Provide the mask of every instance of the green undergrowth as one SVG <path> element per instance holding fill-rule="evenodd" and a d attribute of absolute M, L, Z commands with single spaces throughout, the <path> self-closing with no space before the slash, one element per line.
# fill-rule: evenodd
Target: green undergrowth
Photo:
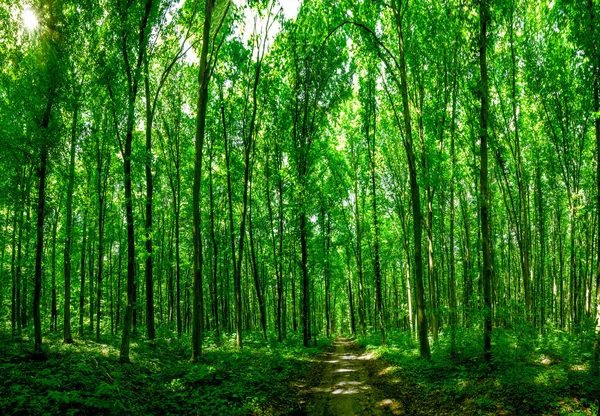
<path fill-rule="evenodd" d="M 493 335 L 493 358 L 490 366 L 484 361 L 482 332 L 479 328 L 463 329 L 456 332 L 456 350 L 452 355 L 449 333 L 442 333 L 437 344 L 430 341 L 432 352 L 430 362 L 419 358 L 418 342 L 413 340 L 405 333 L 388 333 L 388 346 L 382 347 L 378 334 L 359 339 L 360 343 L 390 363 L 389 377 L 401 378 L 404 383 L 409 383 L 429 401 L 454 414 L 478 414 L 493 415 L 497 414 L 538 415 L 542 414 L 563 415 L 597 415 L 600 396 L 600 378 L 591 376 L 590 367 L 592 341 L 591 334 L 570 335 L 560 330 L 548 330 L 544 337 L 527 325 L 508 329 L 495 329 Z"/>
<path fill-rule="evenodd" d="M 103 342 L 99 344 L 87 339 L 77 339 L 73 345 L 64 345 L 58 337 L 44 338 L 47 360 L 35 362 L 30 355 L 33 347 L 31 337 L 13 338 L 0 334 L 1 349 L 0 356 L 0 414 L 31 414 L 40 415 L 71 414 L 92 415 L 151 414 L 164 415 L 173 414 L 206 415 L 285 414 L 296 410 L 298 406 L 295 392 L 290 386 L 291 381 L 305 376 L 310 357 L 322 351 L 328 345 L 325 340 L 309 350 L 302 347 L 302 339 L 290 338 L 280 345 L 276 340 L 263 341 L 261 335 L 252 333 L 245 334 L 245 346 L 241 351 L 235 348 L 235 336 L 226 336 L 219 346 L 207 336 L 203 355 L 198 363 L 190 363 L 191 349 L 188 335 L 180 340 L 165 332 L 153 346 L 142 340 L 142 336 L 132 341 L 132 364 L 122 364 L 118 362 L 119 337 L 104 337 Z"/>

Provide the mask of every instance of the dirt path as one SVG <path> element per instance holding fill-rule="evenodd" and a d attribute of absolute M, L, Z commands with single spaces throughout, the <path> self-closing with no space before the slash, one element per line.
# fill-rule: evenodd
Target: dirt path
<path fill-rule="evenodd" d="M 311 380 L 301 393 L 304 397 L 302 414 L 313 415 L 369 415 L 402 414 L 399 404 L 391 399 L 387 399 L 382 391 L 376 385 L 377 369 L 374 358 L 370 353 L 366 353 L 356 342 L 344 337 L 337 337 L 329 350 L 320 356 L 319 362 L 315 364 Z"/>

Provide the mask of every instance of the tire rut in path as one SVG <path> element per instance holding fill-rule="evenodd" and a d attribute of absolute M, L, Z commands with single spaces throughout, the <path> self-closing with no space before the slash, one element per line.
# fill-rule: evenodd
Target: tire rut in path
<path fill-rule="evenodd" d="M 306 397 L 302 413 L 308 415 L 375 415 L 394 414 L 392 403 L 376 386 L 370 375 L 369 365 L 373 365 L 373 358 L 372 354 L 367 353 L 354 341 L 344 337 L 338 337 L 334 341 L 330 349 L 319 357 L 319 365 L 322 370 L 322 377 L 309 385 L 301 394 Z"/>

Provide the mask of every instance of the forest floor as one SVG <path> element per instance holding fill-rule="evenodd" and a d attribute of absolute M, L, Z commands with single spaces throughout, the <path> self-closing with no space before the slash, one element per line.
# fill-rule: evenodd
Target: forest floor
<path fill-rule="evenodd" d="M 235 334 L 226 334 L 218 345 L 207 335 L 201 359 L 196 364 L 188 361 L 191 354 L 189 335 L 179 339 L 166 330 L 152 347 L 141 334 L 131 340 L 131 364 L 118 363 L 119 336 L 103 336 L 102 343 L 97 343 L 87 337 L 77 338 L 73 344 L 63 344 L 59 334 L 46 334 L 44 340 L 45 360 L 35 360 L 32 355 L 33 343 L 31 334 L 24 332 L 23 337 L 13 337 L 0 330 L 0 415 L 180 415 L 284 415 L 297 413 L 299 409 L 297 390 L 291 386 L 297 380 L 306 377 L 314 358 L 330 345 L 329 340 L 319 340 L 318 345 L 307 349 L 296 335 L 279 344 L 275 338 L 265 342 L 259 333 L 245 333 L 245 347 L 239 351 L 235 346 Z"/>
<path fill-rule="evenodd" d="M 315 359 L 313 365 L 309 369 L 309 376 L 300 387 L 300 397 L 301 413 L 311 416 L 342 415 L 392 415 L 425 414 L 451 414 L 453 410 L 441 408 L 437 403 L 420 400 L 421 395 L 418 386 L 397 374 L 392 378 L 389 373 L 392 366 L 385 360 L 368 351 L 356 341 L 341 336 L 336 338 L 330 348 Z"/>
<path fill-rule="evenodd" d="M 479 361 L 461 362 L 461 358 L 441 357 L 437 355 L 430 361 L 420 359 L 411 354 L 415 351 L 391 346 L 386 347 L 365 345 L 366 339 L 358 341 L 341 336 L 336 338 L 330 347 L 313 359 L 306 376 L 292 385 L 298 390 L 300 410 L 294 413 L 301 415 L 531 415 L 596 415 L 597 410 L 598 382 L 589 380 L 587 371 L 579 371 L 570 364 L 566 365 L 558 361 L 541 365 L 524 360 L 514 361 L 509 365 L 498 363 L 491 369 Z"/>
<path fill-rule="evenodd" d="M 31 333 L 25 332 L 18 338 L 0 330 L 0 415 L 52 415 L 57 414 L 98 415 L 165 414 L 208 415 L 476 415 L 597 415 L 600 395 L 600 379 L 592 376 L 589 370 L 590 350 L 589 339 L 555 331 L 541 337 L 521 331 L 495 330 L 494 360 L 491 366 L 484 362 L 477 339 L 470 332 L 458 333 L 456 353 L 451 355 L 447 342 L 442 340 L 433 347 L 431 360 L 420 360 L 415 342 L 404 333 L 388 333 L 388 345 L 382 347 L 376 333 L 357 340 L 341 336 L 331 340 L 319 338 L 317 345 L 310 348 L 303 347 L 299 334 L 291 334 L 281 344 L 272 335 L 265 341 L 259 332 L 245 332 L 245 346 L 241 351 L 235 347 L 235 334 L 223 335 L 218 344 L 211 333 L 206 339 L 203 357 L 196 363 L 190 363 L 189 336 L 178 337 L 167 327 L 160 329 L 156 344 L 150 344 L 141 333 L 132 340 L 131 364 L 118 363 L 119 336 L 104 336 L 100 344 L 85 336 L 65 345 L 57 332 L 44 336 L 45 360 L 39 361 L 32 358 L 33 344 Z"/>
<path fill-rule="evenodd" d="M 371 376 L 375 365 L 372 355 L 367 353 L 356 342 L 344 337 L 337 337 L 331 347 L 316 359 L 311 378 L 301 391 L 300 396 L 304 411 L 309 415 L 377 415 L 382 414 L 381 406 L 386 403 L 383 393 L 372 384 L 375 378 Z"/>

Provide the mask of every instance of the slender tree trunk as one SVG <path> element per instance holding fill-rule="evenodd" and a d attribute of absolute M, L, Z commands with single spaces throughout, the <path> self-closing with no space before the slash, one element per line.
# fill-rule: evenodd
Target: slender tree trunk
<path fill-rule="evenodd" d="M 295 249 L 294 245 L 290 259 L 289 271 L 291 276 L 291 283 L 292 305 L 292 328 L 295 333 L 298 329 L 297 318 L 297 311 L 296 290 L 296 285 L 295 287 L 296 280 L 296 276 L 294 264 L 292 259 L 296 256 Z"/>
<path fill-rule="evenodd" d="M 300 185 L 299 200 L 299 223 L 301 250 L 302 295 L 302 303 L 301 316 L 303 332 L 303 343 L 305 347 L 309 347 L 311 335 L 310 318 L 310 286 L 308 272 L 308 239 L 307 220 L 305 194 L 306 196 L 306 160 L 301 157 L 300 166 L 300 177 L 303 181 Z"/>
<path fill-rule="evenodd" d="M 24 228 L 22 208 L 25 203 L 25 195 L 24 190 L 22 190 L 23 194 L 20 199 L 22 202 L 19 211 L 19 217 L 18 226 L 19 230 L 18 235 L 16 268 L 15 273 L 15 286 L 16 284 L 15 295 L 16 299 L 15 306 L 15 316 L 17 327 L 17 335 L 21 336 L 23 324 L 22 319 L 22 283 L 21 279 L 22 267 L 22 248 L 23 226 Z M 29 213 L 29 209 L 27 206 L 27 210 Z"/>
<path fill-rule="evenodd" d="M 558 246 L 559 256 L 559 302 L 560 326 L 563 330 L 565 328 L 564 299 L 564 259 L 562 226 L 561 215 L 561 209 L 557 198 L 557 216 L 556 220 L 558 228 Z"/>
<path fill-rule="evenodd" d="M 241 349 L 243 345 L 242 338 L 242 308 L 241 285 L 241 275 L 244 243 L 245 239 L 246 224 L 246 218 L 248 207 L 248 187 L 250 172 L 250 158 L 251 144 L 247 143 L 245 145 L 245 158 L 242 201 L 242 208 L 240 224 L 240 230 L 238 242 L 238 253 L 236 259 L 237 265 L 236 263 L 234 278 L 234 288 L 236 311 L 236 329 L 237 347 Z"/>
<path fill-rule="evenodd" d="M 213 6 L 212 0 L 206 0 L 205 13 L 199 73 L 195 140 L 193 190 L 192 200 L 193 222 L 192 228 L 193 234 L 193 264 L 194 268 L 193 283 L 193 313 L 192 336 L 192 361 L 197 361 L 202 352 L 202 346 L 204 333 L 203 308 L 202 266 L 203 262 L 200 205 L 200 198 L 202 171 L 202 158 L 205 135 L 206 113 L 208 98 L 208 87 L 210 76 L 207 58 L 210 40 L 210 34 Z"/>
<path fill-rule="evenodd" d="M 144 79 L 145 83 L 146 113 L 145 133 L 146 143 L 146 161 L 145 166 L 146 188 L 146 216 L 145 220 L 146 246 L 145 278 L 146 286 L 146 313 L 147 335 L 149 340 L 153 341 L 155 337 L 154 298 L 153 275 L 154 256 L 153 255 L 153 227 L 152 206 L 153 202 L 152 149 L 152 134 L 153 112 L 150 95 L 149 64 L 146 56 L 145 69 L 146 71 Z"/>
<path fill-rule="evenodd" d="M 399 50 L 400 54 L 400 66 L 401 88 L 405 133 L 404 145 L 407 155 L 409 171 L 412 204 L 413 224 L 414 244 L 415 276 L 417 308 L 417 320 L 421 357 L 428 359 L 430 358 L 430 350 L 428 338 L 428 327 L 424 294 L 422 264 L 422 222 L 419 185 L 417 180 L 416 159 L 414 154 L 412 134 L 412 127 L 408 94 L 407 74 L 402 24 L 402 16 L 400 10 L 394 9 L 395 16 Z"/>
<path fill-rule="evenodd" d="M 51 271 L 51 314 L 50 331 L 53 332 L 57 331 L 58 314 L 57 307 L 57 299 L 56 276 L 56 248 L 57 232 L 59 217 L 59 213 L 58 208 L 55 212 L 55 216 L 52 231 L 52 241 L 51 264 L 52 262 Z M 59 199 L 59 201 L 59 207 L 61 204 Z"/>
<path fill-rule="evenodd" d="M 20 307 L 21 326 L 23 329 L 28 327 L 28 297 L 30 285 L 28 281 L 28 273 L 22 274 L 23 270 L 30 272 L 26 259 L 30 259 L 30 247 L 31 213 L 32 205 L 30 199 L 30 187 L 33 183 L 33 177 L 32 179 L 27 187 L 25 193 L 26 197 L 25 198 L 26 211 L 25 222 L 23 226 L 25 230 L 25 242 L 24 257 L 20 251 L 18 255 L 19 260 L 18 263 L 20 267 L 19 271 L 21 308 Z"/>
<path fill-rule="evenodd" d="M 546 248 L 546 234 L 545 225 L 544 202 L 542 186 L 540 163 L 538 163 L 536 167 L 537 199 L 538 217 L 539 239 L 539 254 L 538 277 L 540 288 L 540 326 L 542 330 L 542 334 L 544 334 L 546 321 L 546 290 L 545 276 Z"/>
<path fill-rule="evenodd" d="M 368 148 L 368 156 L 369 158 L 372 193 L 373 224 L 374 232 L 373 251 L 374 249 L 374 262 L 373 260 L 376 304 L 376 314 L 380 331 L 382 345 L 386 345 L 385 326 L 381 282 L 381 271 L 379 247 L 379 227 L 377 211 L 376 174 L 376 164 L 375 160 L 376 154 L 376 113 L 374 95 L 374 80 L 369 79 L 369 97 L 374 97 L 368 100 L 367 109 L 366 132 L 366 137 Z M 370 133 L 371 122 L 374 130 Z"/>
<path fill-rule="evenodd" d="M 275 323 L 279 342 L 283 342 L 282 319 L 283 297 L 283 290 L 282 249 L 282 206 L 278 206 L 280 217 L 278 223 L 279 226 L 277 240 L 275 236 L 274 219 L 271 197 L 269 157 L 268 151 L 266 154 L 265 166 L 266 196 L 270 225 L 272 246 L 276 278 L 276 294 Z M 276 142 L 275 149 L 275 159 L 279 162 L 280 158 L 278 151 L 278 146 Z M 281 168 L 280 162 L 277 166 L 278 176 Z M 281 195 L 279 195 L 280 200 L 281 205 Z M 277 248 L 279 245 L 279 253 Z M 281 183 L 281 178 L 278 179 Z"/>
<path fill-rule="evenodd" d="M 521 271 L 523 278 L 523 284 L 526 308 L 526 319 L 531 322 L 532 305 L 530 259 L 530 232 L 529 211 L 527 201 L 527 192 L 523 174 L 518 115 L 519 111 L 517 99 L 516 78 L 517 67 L 514 40 L 514 30 L 513 26 L 515 2 L 512 3 L 511 20 L 509 27 L 510 37 L 511 67 L 511 90 L 512 114 L 514 127 L 516 171 L 519 199 L 520 243 L 519 243 L 521 259 Z"/>
<path fill-rule="evenodd" d="M 221 113 L 221 118 L 223 129 L 225 156 L 227 175 L 228 205 L 228 211 L 230 242 L 231 248 L 232 262 L 234 281 L 234 289 L 235 315 L 237 347 L 242 348 L 241 340 L 242 322 L 241 288 L 237 279 L 238 273 L 237 271 L 238 267 L 237 258 L 235 247 L 235 236 L 233 218 L 233 195 L 231 181 L 230 156 L 229 144 L 228 142 L 226 121 L 225 116 L 224 99 L 222 91 L 220 87 Z"/>
<path fill-rule="evenodd" d="M 33 300 L 34 336 L 34 356 L 41 358 L 45 357 L 42 348 L 42 331 L 41 324 L 40 307 L 42 284 L 42 262 L 44 238 L 45 203 L 46 179 L 48 152 L 48 145 L 46 142 L 47 138 L 43 138 L 40 149 L 38 172 L 39 181 L 37 213 L 37 235 L 35 265 L 34 295 Z M 42 122 L 42 131 L 47 132 L 49 126 L 53 100 L 50 96 L 46 107 Z"/>
<path fill-rule="evenodd" d="M 331 294 L 330 273 L 330 263 L 331 259 L 330 257 L 331 235 L 331 217 L 328 211 L 326 214 L 323 206 L 321 215 L 323 220 L 322 229 L 324 236 L 324 280 L 325 302 L 326 335 L 328 339 L 332 332 Z"/>
<path fill-rule="evenodd" d="M 85 208 L 83 214 L 82 240 L 81 251 L 81 276 L 80 285 L 79 308 L 79 329 L 78 333 L 79 337 L 84 337 L 84 324 L 85 290 L 86 268 L 86 254 L 87 246 L 86 248 L 87 228 L 87 208 Z"/>
<path fill-rule="evenodd" d="M 214 147 L 214 141 L 213 141 L 210 152 L 209 173 L 209 188 L 210 210 L 210 222 L 211 238 L 213 249 L 213 277 L 212 282 L 213 290 L 212 294 L 213 298 L 213 311 L 215 330 L 215 335 L 217 342 L 220 342 L 219 321 L 219 314 L 217 290 L 218 280 L 218 242 L 215 233 L 215 222 L 214 203 L 213 180 L 212 167 Z"/>
<path fill-rule="evenodd" d="M 359 197 L 358 178 L 358 167 L 355 165 L 354 172 L 354 193 L 355 197 L 354 206 L 354 211 L 356 234 L 356 242 L 355 255 L 357 268 L 358 282 L 358 306 L 359 326 L 361 334 L 364 337 L 366 333 L 365 299 L 364 290 L 365 292 L 363 274 L 362 237 L 362 228 L 358 201 Z"/>
<path fill-rule="evenodd" d="M 73 342 L 71 331 L 70 313 L 71 305 L 71 252 L 72 238 L 73 220 L 72 209 L 73 193 L 75 176 L 74 172 L 75 166 L 75 158 L 77 138 L 78 107 L 76 106 L 73 112 L 73 118 L 71 134 L 69 171 L 67 190 L 66 209 L 64 255 L 64 320 L 63 338 L 64 342 L 69 344 Z"/>
<path fill-rule="evenodd" d="M 120 361 L 126 363 L 130 362 L 129 351 L 132 326 L 135 326 L 134 311 L 136 307 L 136 288 L 135 275 L 136 271 L 135 256 L 135 244 L 131 170 L 131 166 L 133 131 L 135 119 L 135 106 L 139 83 L 140 71 L 149 36 L 148 31 L 148 23 L 153 5 L 153 0 L 146 0 L 144 13 L 139 26 L 139 34 L 138 53 L 135 67 L 130 66 L 125 26 L 121 28 L 122 50 L 128 76 L 128 103 L 127 126 L 123 158 L 124 162 L 124 178 L 126 219 L 128 255 L 127 268 L 127 295 L 126 306 L 120 351 Z"/>
<path fill-rule="evenodd" d="M 18 311 L 17 304 L 17 290 L 16 267 L 16 248 L 17 244 L 16 237 L 17 233 L 16 231 L 19 224 L 17 220 L 18 218 L 22 218 L 22 210 L 18 201 L 22 199 L 18 196 L 19 192 L 19 182 L 17 182 L 16 188 L 14 215 L 13 218 L 11 245 L 11 278 L 12 282 L 11 301 L 11 332 L 13 336 L 16 334 L 17 322 L 17 315 Z M 17 176 L 19 173 L 17 170 Z M 19 175 L 18 177 L 17 181 L 19 180 Z"/>
<path fill-rule="evenodd" d="M 174 257 L 174 246 L 175 222 L 174 219 L 170 227 L 169 236 L 169 274 L 167 284 L 167 307 L 168 321 L 170 325 L 175 321 L 175 302 L 174 298 L 175 294 L 175 285 L 174 280 L 175 276 Z M 173 200 L 173 206 L 175 207 L 176 202 Z"/>
<path fill-rule="evenodd" d="M 112 237 L 109 246 L 109 286 L 110 292 L 109 290 L 110 312 L 109 310 L 110 316 L 111 336 L 113 336 L 115 332 L 114 331 L 115 326 L 114 325 L 114 291 L 113 262 L 113 246 L 114 240 Z"/>
<path fill-rule="evenodd" d="M 95 266 L 94 262 L 96 254 L 95 249 L 94 241 L 92 239 L 93 236 L 91 232 L 88 251 L 88 256 L 89 288 L 89 326 L 90 334 L 94 335 L 94 276 L 95 276 L 94 272 Z"/>
<path fill-rule="evenodd" d="M 480 137 L 480 153 L 481 163 L 480 190 L 481 194 L 480 209 L 482 239 L 483 251 L 483 265 L 482 276 L 483 280 L 484 312 L 484 355 L 487 362 L 491 361 L 492 354 L 491 349 L 492 315 L 491 289 L 492 271 L 492 245 L 490 232 L 491 228 L 489 216 L 488 163 L 487 151 L 488 141 L 488 133 L 487 129 L 488 119 L 488 99 L 489 95 L 488 82 L 486 53 L 487 49 L 487 37 L 488 9 L 487 0 L 480 0 L 479 5 L 480 31 L 480 60 L 481 94 Z"/>
<path fill-rule="evenodd" d="M 250 190 L 249 205 L 250 207 L 248 215 L 249 225 L 248 229 L 250 244 L 250 251 L 252 262 L 252 267 L 255 286 L 260 316 L 260 322 L 264 340 L 267 341 L 266 314 L 266 310 L 264 297 L 259 278 L 259 265 L 255 247 L 253 229 L 252 217 L 253 213 L 252 200 L 252 190 Z"/>
<path fill-rule="evenodd" d="M 104 249 L 105 205 L 106 185 L 108 177 L 108 171 L 110 164 L 110 158 L 104 167 L 105 162 L 104 160 L 105 154 L 104 143 L 100 144 L 100 138 L 98 138 L 97 147 L 97 183 L 98 205 L 98 264 L 96 288 L 97 293 L 96 298 L 96 342 L 100 343 L 100 333 L 102 288 L 104 259 Z M 93 322 L 92 316 L 90 316 L 90 321 Z"/>
<path fill-rule="evenodd" d="M 596 376 L 599 372 L 600 358 L 600 52 L 596 43 L 595 48 L 596 54 L 595 58 L 594 93 L 595 128 L 597 169 L 596 175 L 597 185 L 597 204 L 596 208 L 597 214 L 597 251 L 596 278 L 596 312 L 595 316 L 596 324 L 595 330 L 596 334 L 594 342 L 594 356 L 593 371 Z M 593 35 L 597 27 L 597 23 L 595 23 L 594 4 L 592 0 L 588 0 L 588 6 L 590 10 L 590 25 Z"/>
<path fill-rule="evenodd" d="M 278 257 L 277 261 L 279 266 L 278 302 L 281 306 L 281 317 L 280 321 L 281 325 L 282 338 L 286 338 L 287 326 L 287 316 L 286 299 L 284 291 L 283 268 L 284 268 L 283 249 L 284 227 L 283 195 L 283 180 L 281 172 L 279 168 L 278 179 L 278 197 L 279 201 L 278 206 L 279 216 L 278 227 Z M 282 157 L 278 146 L 276 146 L 278 165 L 281 169 L 282 163 Z"/>
<path fill-rule="evenodd" d="M 456 112 L 458 92 L 457 75 L 456 76 L 457 68 L 454 68 L 453 75 L 453 91 L 452 108 L 451 131 L 451 162 L 450 197 L 450 221 L 449 252 L 450 256 L 449 260 L 450 264 L 449 284 L 450 311 L 449 318 L 451 341 L 451 355 L 455 357 L 456 351 L 456 331 L 458 322 L 457 315 L 457 310 L 458 306 L 456 292 L 455 243 L 455 172 L 456 166 L 455 143 L 456 121 Z M 457 54 L 455 54 L 454 60 L 455 66 L 457 63 Z"/>

